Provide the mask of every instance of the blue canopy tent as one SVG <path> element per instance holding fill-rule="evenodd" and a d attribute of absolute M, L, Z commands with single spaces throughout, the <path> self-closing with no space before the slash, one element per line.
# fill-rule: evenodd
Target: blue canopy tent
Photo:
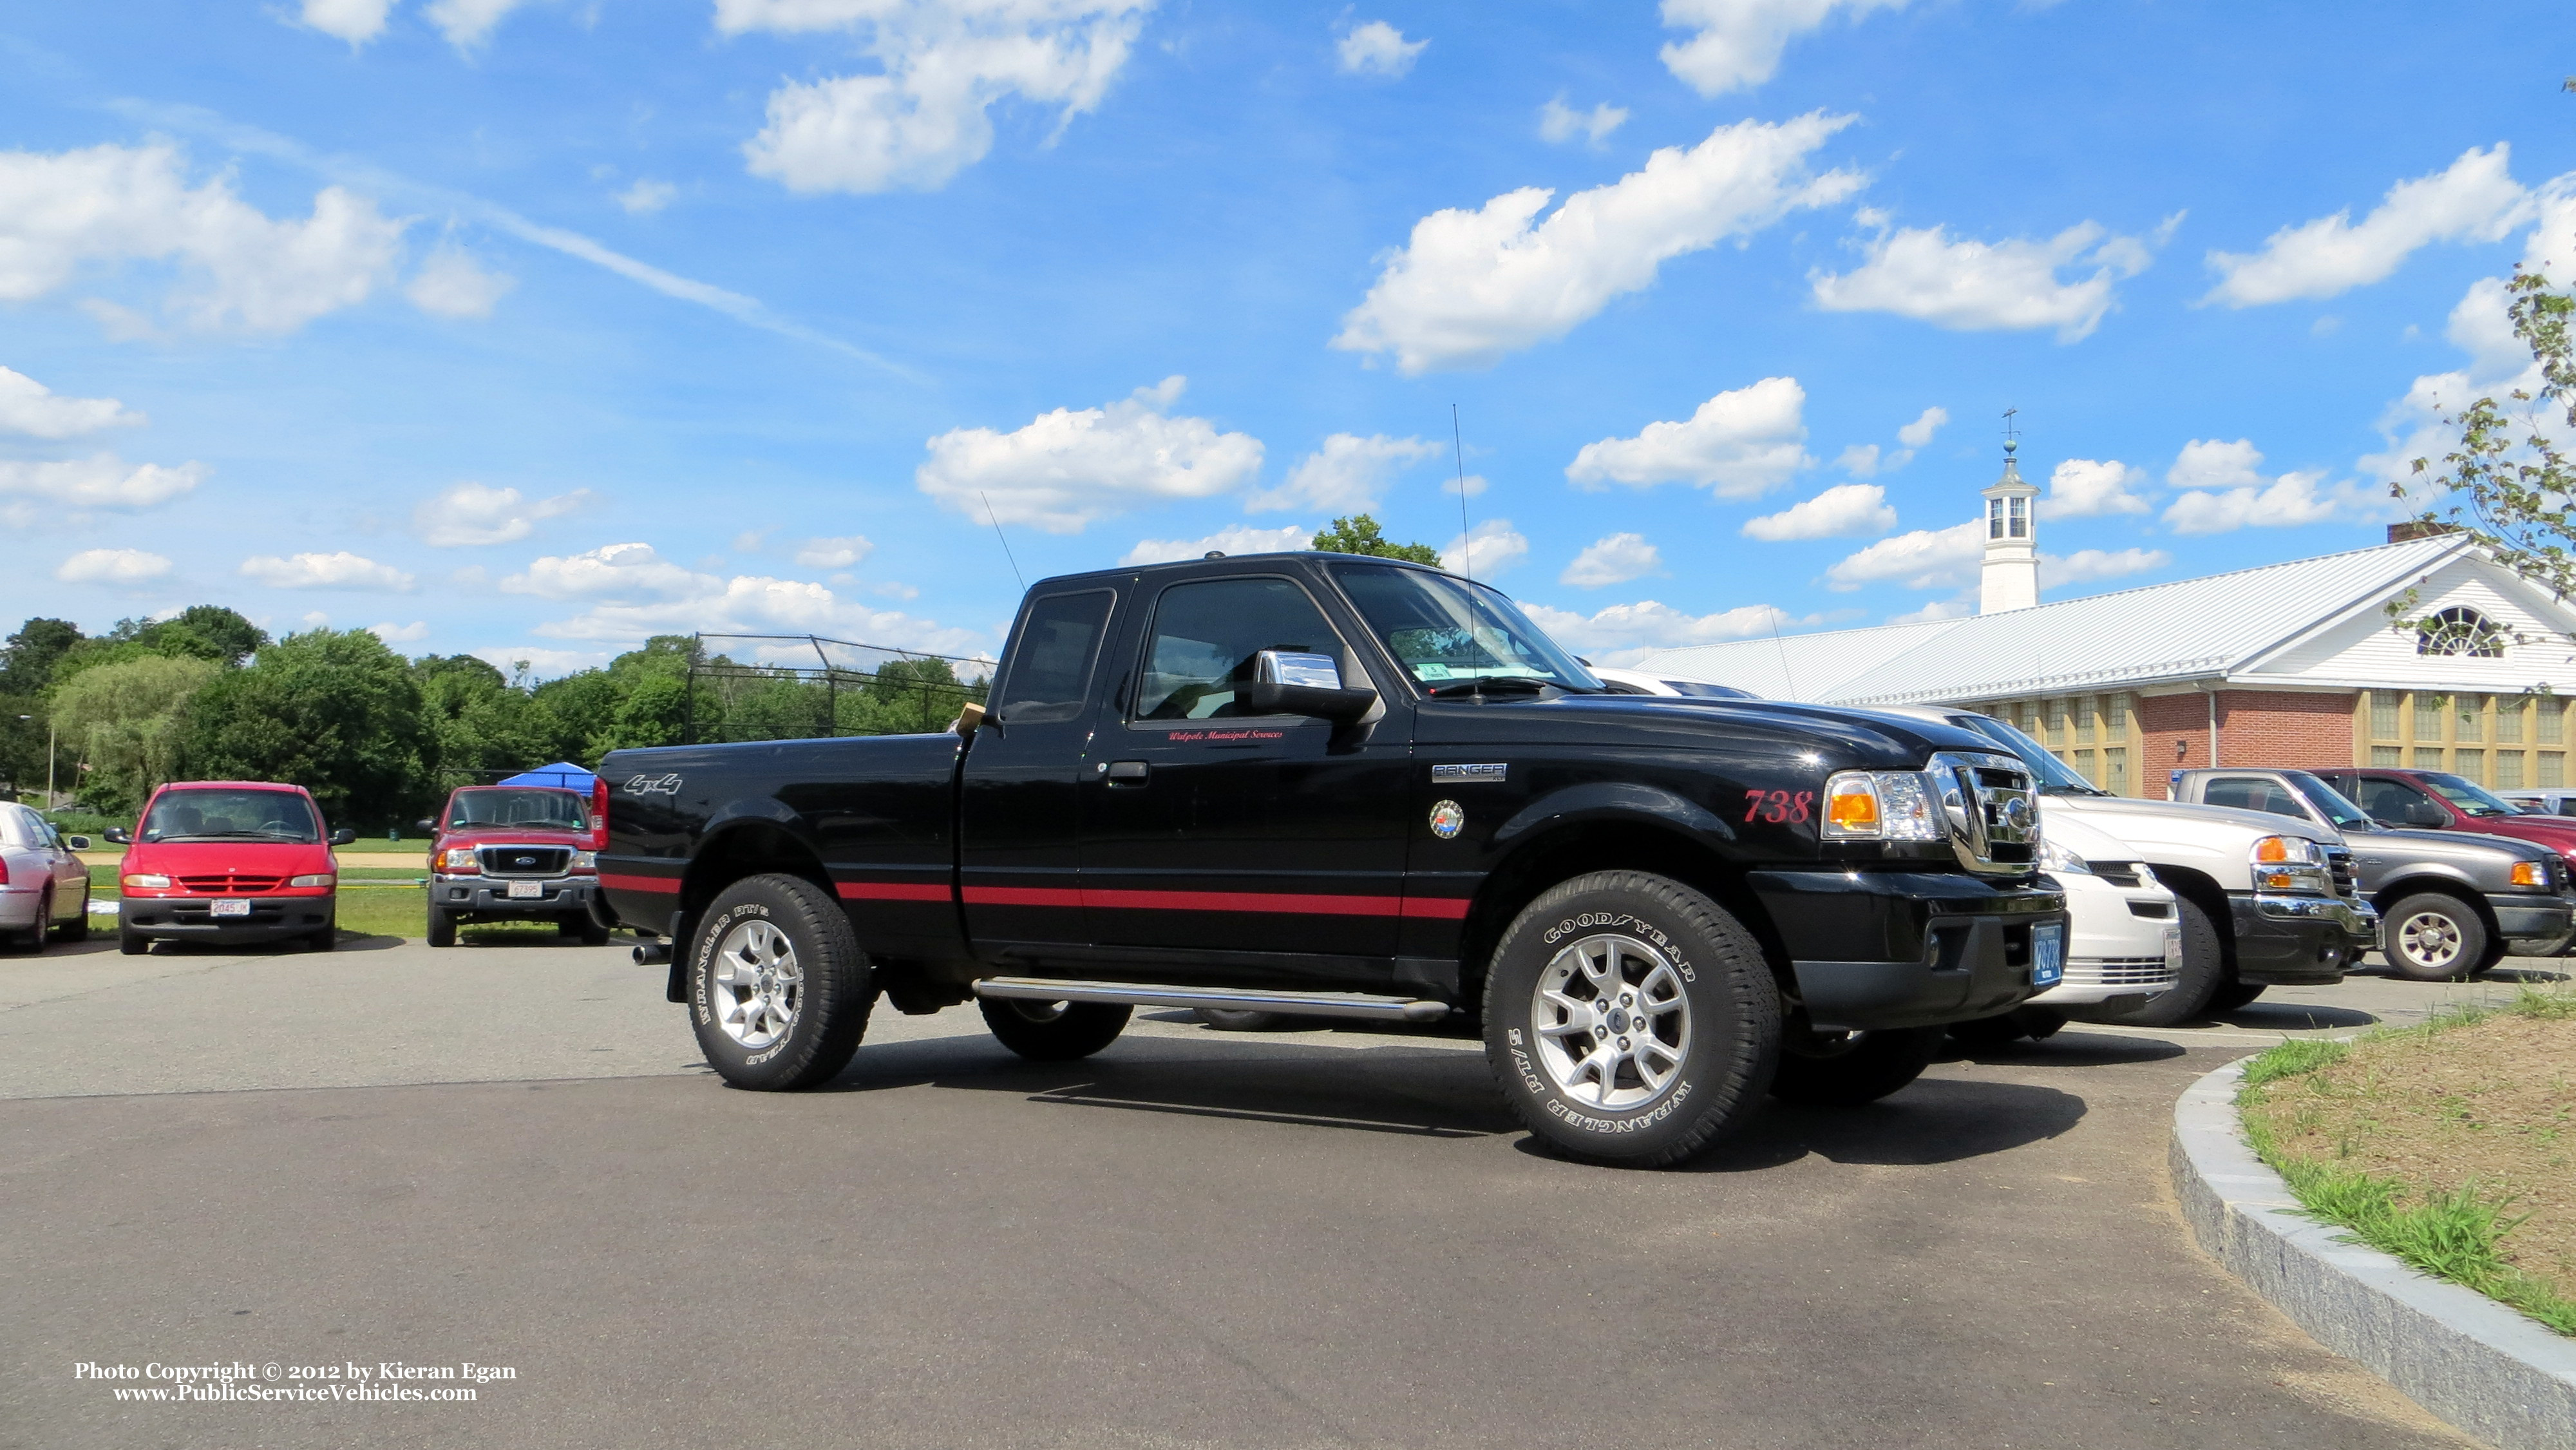
<path fill-rule="evenodd" d="M 568 762 L 558 762 L 514 775 L 496 783 L 505 786 L 548 786 L 575 790 L 587 796 L 591 793 L 597 778 L 593 772 Z"/>

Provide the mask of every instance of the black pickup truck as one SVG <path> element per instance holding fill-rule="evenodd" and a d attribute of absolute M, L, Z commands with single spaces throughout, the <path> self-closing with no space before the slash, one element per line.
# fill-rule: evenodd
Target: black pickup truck
<path fill-rule="evenodd" d="M 600 769 L 615 786 L 598 877 L 614 920 L 668 938 L 670 1000 L 686 1003 L 708 1062 L 735 1086 L 778 1090 L 822 1083 L 847 1065 L 877 997 L 910 1014 L 975 1000 L 998 1040 L 1031 1059 L 1078 1059 L 1111 1043 L 1138 1004 L 1476 1023 L 1503 1092 L 1535 1133 L 1573 1156 L 1646 1166 L 1682 1160 L 1744 1118 L 1765 1091 L 1800 1102 L 1866 1103 L 1919 1075 L 1946 1023 L 2003 1012 L 2058 978 L 2066 938 L 2064 898 L 2037 870 L 2037 805 L 2025 765 L 1977 735 L 1899 717 L 1762 702 L 1686 702 L 1612 693 L 1493 589 L 1421 565 L 1332 554 L 1274 554 L 1101 572 L 1044 580 L 1022 604 L 990 697 L 944 734 L 619 750 Z"/>

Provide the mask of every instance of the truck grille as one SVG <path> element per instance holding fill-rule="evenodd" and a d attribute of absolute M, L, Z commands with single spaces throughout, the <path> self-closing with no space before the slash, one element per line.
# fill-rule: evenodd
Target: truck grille
<path fill-rule="evenodd" d="M 2113 885 L 2127 889 L 2138 889 L 2146 885 L 2141 873 L 2141 863 L 2134 861 L 2089 861 L 2085 863 L 2094 874 Z"/>
<path fill-rule="evenodd" d="M 477 852 L 483 874 L 498 877 L 542 878 L 563 875 L 569 864 L 571 852 L 568 847 L 531 845 L 484 845 Z"/>
<path fill-rule="evenodd" d="M 2335 895 L 2348 900 L 2356 900 L 2356 876 L 2352 851 L 2345 847 L 2331 846 L 2325 849 Z"/>
<path fill-rule="evenodd" d="M 2028 873 L 2036 862 L 2039 837 L 2039 801 L 2027 768 L 2012 756 L 1945 751 L 1935 755 L 1927 768 L 1940 790 L 1942 806 L 1950 824 L 1953 847 L 1966 867 L 1981 874 L 2020 875 Z"/>
<path fill-rule="evenodd" d="M 192 894 L 217 895 L 254 895 L 275 891 L 282 886 L 285 878 L 274 876 L 226 875 L 185 876 L 177 878 L 178 885 Z"/>
<path fill-rule="evenodd" d="M 2066 968 L 2066 980 L 2070 985 L 2134 987 L 2160 991 L 2174 985 L 2177 973 L 2162 957 L 2150 958 L 2070 959 Z"/>

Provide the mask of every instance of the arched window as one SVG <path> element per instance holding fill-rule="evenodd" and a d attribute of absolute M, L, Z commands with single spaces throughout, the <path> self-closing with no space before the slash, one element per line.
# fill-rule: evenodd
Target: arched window
<path fill-rule="evenodd" d="M 2505 632 L 2476 610 L 2463 606 L 2453 606 L 2438 611 L 2419 626 L 2417 649 L 2423 655 L 2499 658 L 2503 657 L 2506 640 Z"/>

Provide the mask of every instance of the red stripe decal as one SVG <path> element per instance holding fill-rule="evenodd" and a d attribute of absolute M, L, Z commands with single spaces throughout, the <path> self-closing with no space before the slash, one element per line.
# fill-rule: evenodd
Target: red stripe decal
<path fill-rule="evenodd" d="M 859 900 L 920 901 L 944 902 L 950 900 L 950 887 L 944 883 L 849 882 L 836 882 L 837 893 L 842 899 Z"/>
<path fill-rule="evenodd" d="M 1405 917 L 1462 920 L 1472 904 L 1464 899 L 1276 893 L 991 887 L 966 887 L 965 902 L 975 905 L 1185 911 Z"/>
<path fill-rule="evenodd" d="M 676 894 L 682 889 L 680 879 L 607 873 L 602 871 L 598 878 L 602 885 L 609 888 L 657 893 Z"/>
<path fill-rule="evenodd" d="M 1005 906 L 1066 907 L 1078 908 L 1083 905 L 1082 893 L 1073 889 L 968 886 L 963 891 L 964 900 L 970 904 Z"/>
<path fill-rule="evenodd" d="M 1462 920 L 1468 915 L 1472 902 L 1466 899 L 1432 898 L 1408 898 L 1403 903 L 1402 915 L 1408 918 Z"/>

